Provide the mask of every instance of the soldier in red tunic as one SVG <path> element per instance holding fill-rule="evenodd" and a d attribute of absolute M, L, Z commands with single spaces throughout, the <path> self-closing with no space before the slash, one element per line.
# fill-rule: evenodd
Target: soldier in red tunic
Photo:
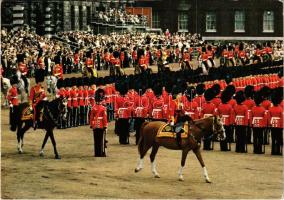
<path fill-rule="evenodd" d="M 245 101 L 244 91 L 240 91 L 238 92 L 237 92 L 235 97 L 237 104 L 233 106 L 234 114 L 235 133 L 236 141 L 236 150 L 234 151 L 241 153 L 245 153 L 247 152 L 246 143 L 247 141 L 246 130 L 248 126 L 248 110 L 247 106 L 242 103 Z"/>
<path fill-rule="evenodd" d="M 94 146 L 94 156 L 97 157 L 106 157 L 106 131 L 108 124 L 107 119 L 107 115 L 105 106 L 102 105 L 102 101 L 104 100 L 104 90 L 102 89 L 98 89 L 95 94 L 95 99 L 96 103 L 92 108 L 90 116 L 90 126 L 93 130 Z"/>
<path fill-rule="evenodd" d="M 95 104 L 95 98 L 96 84 L 95 79 L 93 76 L 91 79 L 90 77 L 89 85 L 90 83 L 90 88 L 88 92 L 89 100 L 89 106 L 92 108 Z"/>
<path fill-rule="evenodd" d="M 71 127 L 72 111 L 72 100 L 70 95 L 71 87 L 71 80 L 69 78 L 65 78 L 67 79 L 64 79 L 65 85 L 65 97 L 67 100 L 67 120 L 66 124 L 67 128 L 70 128 Z"/>
<path fill-rule="evenodd" d="M 272 141 L 271 154 L 274 155 L 282 155 L 283 149 L 283 107 L 280 106 L 280 104 L 283 99 L 283 88 L 276 88 L 273 93 L 271 98 L 273 105 L 273 106 L 269 108 L 268 113 L 268 121 L 269 125 L 271 128 L 271 136 L 272 138 L 271 143 Z"/>
<path fill-rule="evenodd" d="M 62 64 L 57 64 L 59 63 L 55 64 L 55 65 L 53 69 L 53 76 L 54 76 L 58 79 L 63 79 L 63 69 L 61 65 Z"/>
<path fill-rule="evenodd" d="M 204 96 L 206 101 L 203 105 L 201 112 L 201 118 L 204 118 L 216 115 L 216 109 L 217 109 L 215 105 L 211 101 L 214 97 L 214 93 L 213 89 L 210 88 L 205 91 Z M 204 144 L 203 149 L 206 150 L 213 150 L 212 138 L 205 138 L 204 140 Z"/>
<path fill-rule="evenodd" d="M 245 95 L 245 99 L 246 98 L 244 102 L 242 103 L 247 106 L 248 110 L 248 120 L 250 123 L 251 119 L 251 110 L 255 105 L 255 103 L 253 99 L 254 93 L 254 86 L 250 85 L 246 86 L 244 91 Z M 252 134 L 252 132 L 251 127 L 249 122 L 247 129 L 247 144 L 252 144 L 251 140 Z"/>
<path fill-rule="evenodd" d="M 83 83 L 83 90 L 84 110 L 83 121 L 83 125 L 85 125 L 89 124 L 89 117 L 88 119 L 89 113 L 89 93 L 88 95 L 89 89 L 89 83 L 90 81 L 88 77 L 85 77 Z"/>
<path fill-rule="evenodd" d="M 202 84 L 198 84 L 196 87 L 196 90 L 197 96 L 192 100 L 196 102 L 198 106 L 197 109 L 197 116 L 199 120 L 201 117 L 201 109 L 204 103 L 205 103 L 205 99 L 203 95 L 205 91 L 205 85 L 201 83 Z"/>
<path fill-rule="evenodd" d="M 15 127 L 17 120 L 18 120 L 16 116 L 17 116 L 18 109 L 19 103 L 18 98 L 17 85 L 19 81 L 17 76 L 13 76 L 12 78 L 11 76 L 10 83 L 12 87 L 8 90 L 8 92 L 7 99 L 9 103 L 10 111 L 10 115 L 9 120 L 10 118 L 10 123 L 8 123 L 12 126 L 9 128 L 13 131 L 17 130 L 16 129 L 16 125 Z"/>
<path fill-rule="evenodd" d="M 217 107 L 217 114 L 221 117 L 222 123 L 223 123 L 226 135 L 226 139 L 222 141 L 220 141 L 220 147 L 221 151 L 230 151 L 231 149 L 231 143 L 233 140 L 233 130 L 231 127 L 232 124 L 234 119 L 234 113 L 231 105 L 228 103 L 231 98 L 231 94 L 229 90 L 224 90 L 221 95 L 221 105 L 220 103 Z M 229 142 L 229 147 L 228 145 Z"/>
<path fill-rule="evenodd" d="M 145 92 L 146 87 L 145 87 L 140 83 L 136 83 L 136 87 L 135 88 L 138 95 L 135 96 L 135 102 L 134 107 L 133 116 L 135 119 L 134 124 L 134 128 L 136 132 L 135 136 L 136 138 L 136 144 L 137 146 L 140 136 L 140 130 L 142 125 L 148 117 L 149 113 L 149 108 L 150 104 L 149 99 L 146 95 Z"/>
<path fill-rule="evenodd" d="M 259 91 L 254 95 L 254 99 L 256 106 L 253 107 L 251 111 L 251 119 L 250 123 L 251 123 L 253 130 L 253 144 L 254 148 L 253 152 L 257 154 L 261 154 L 265 153 L 263 148 L 262 147 L 264 143 L 263 144 L 264 134 L 264 130 L 267 126 L 267 115 L 265 110 L 261 105 L 262 100 L 263 102 L 262 96 Z"/>
<path fill-rule="evenodd" d="M 131 117 L 132 110 L 131 109 L 133 105 L 132 104 L 127 95 L 126 96 L 128 89 L 128 83 L 124 82 L 121 82 L 116 84 L 116 88 L 119 93 L 120 93 L 115 99 L 115 115 L 117 120 L 115 126 L 115 130 L 116 134 L 119 136 L 119 143 L 122 144 L 129 144 L 129 131 L 130 125 L 129 120 Z"/>
<path fill-rule="evenodd" d="M 77 81 L 78 91 L 77 89 L 78 106 L 79 122 L 78 120 L 79 124 L 78 124 L 79 126 L 83 125 L 83 119 L 85 114 L 84 111 L 85 111 L 84 108 L 84 101 L 83 86 L 84 82 L 83 84 L 83 80 L 82 78 L 78 78 Z"/>
<path fill-rule="evenodd" d="M 64 89 L 65 85 L 63 84 L 65 84 L 64 80 L 60 79 L 58 80 L 56 85 L 58 90 L 57 90 L 56 94 L 56 98 L 65 98 L 66 93 L 65 91 L 65 87 Z M 66 128 L 66 122 L 61 118 L 60 117 L 57 125 L 58 130 L 59 129 Z"/>
<path fill-rule="evenodd" d="M 79 117 L 78 110 L 78 96 L 77 81 L 75 77 L 71 78 L 71 85 L 72 87 L 70 91 L 71 104 L 72 108 L 72 113 L 71 126 L 73 127 L 77 127 L 78 125 L 78 115 Z"/>
<path fill-rule="evenodd" d="M 42 82 L 44 82 L 44 77 L 45 71 L 42 69 L 38 69 L 35 73 L 35 77 L 36 85 L 31 88 L 30 93 L 30 98 L 29 96 L 30 101 L 29 104 L 34 112 L 34 129 L 35 129 L 41 125 L 39 122 L 40 117 L 40 113 L 44 106 L 46 99 L 47 101 L 46 93 L 42 85 Z"/>

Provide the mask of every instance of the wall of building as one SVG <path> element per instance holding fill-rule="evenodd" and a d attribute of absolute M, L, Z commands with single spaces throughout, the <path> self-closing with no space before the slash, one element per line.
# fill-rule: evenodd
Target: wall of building
<path fill-rule="evenodd" d="M 276 0 L 202 0 L 166 0 L 154 1 L 138 0 L 135 5 L 138 6 L 152 7 L 153 12 L 158 12 L 161 23 L 161 27 L 164 31 L 167 27 L 172 32 L 179 31 L 178 22 L 178 17 L 180 12 L 184 12 L 187 13 L 188 21 L 188 32 L 195 33 L 200 33 L 206 37 L 217 37 L 215 38 L 235 37 L 250 38 L 259 37 L 263 38 L 268 37 L 283 37 L 283 2 Z M 263 14 L 265 10 L 274 11 L 274 31 L 269 33 L 263 31 Z M 234 14 L 236 10 L 243 10 L 245 14 L 245 32 L 235 32 L 234 27 Z M 206 32 L 206 13 L 210 11 L 216 12 L 216 32 Z"/>

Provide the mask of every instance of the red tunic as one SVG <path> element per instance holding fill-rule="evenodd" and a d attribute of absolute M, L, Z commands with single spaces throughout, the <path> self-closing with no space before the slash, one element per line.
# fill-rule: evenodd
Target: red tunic
<path fill-rule="evenodd" d="M 23 76 L 27 75 L 28 71 L 28 69 L 26 65 L 27 64 L 25 64 L 21 62 L 20 62 L 18 66 L 18 68 L 22 75 L 25 75 Z"/>
<path fill-rule="evenodd" d="M 217 107 L 220 103 L 221 105 L 221 99 L 218 97 L 216 97 L 211 100 L 211 102 Z"/>
<path fill-rule="evenodd" d="M 274 107 L 270 107 L 268 111 L 268 123 L 271 127 L 278 128 L 283 128 L 283 107 L 279 106 L 272 106 Z"/>
<path fill-rule="evenodd" d="M 133 102 L 130 101 L 129 97 L 125 96 L 118 95 L 116 98 L 115 105 L 115 111 L 117 118 L 126 119 L 131 117 L 132 109 L 134 105 L 133 106 Z"/>
<path fill-rule="evenodd" d="M 251 111 L 251 116 L 250 123 L 252 126 L 253 127 L 266 127 L 267 125 L 267 115 L 264 108 L 261 106 L 254 106 Z"/>
<path fill-rule="evenodd" d="M 135 98 L 135 102 L 133 115 L 134 117 L 143 118 L 147 118 L 149 113 L 149 109 L 150 103 L 148 97 L 146 95 L 142 95 L 142 96 L 137 95 Z"/>
<path fill-rule="evenodd" d="M 66 96 L 65 88 L 60 88 L 57 92 L 56 97 L 61 97 L 65 98 Z"/>
<path fill-rule="evenodd" d="M 234 123 L 235 116 L 234 115 L 234 111 L 231 105 L 227 103 L 223 104 L 222 102 L 217 108 L 217 116 L 218 114 L 221 118 L 223 124 L 227 126 L 228 126 Z"/>
<path fill-rule="evenodd" d="M 211 102 L 205 102 L 203 105 L 201 112 L 201 118 L 205 118 L 211 116 L 216 115 L 216 111 L 217 111 L 215 104 L 214 104 Z"/>
<path fill-rule="evenodd" d="M 78 94 L 77 89 L 73 88 L 72 88 L 70 92 L 70 97 L 72 102 L 71 106 L 72 104 L 72 107 L 77 108 L 78 106 Z"/>
<path fill-rule="evenodd" d="M 234 113 L 234 117 L 235 115 L 234 121 L 235 125 L 242 126 L 248 126 L 248 109 L 246 105 L 240 104 L 242 105 L 237 104 L 233 107 Z"/>
<path fill-rule="evenodd" d="M 92 129 L 100 128 L 99 129 L 107 128 L 108 123 L 107 120 L 107 116 L 106 109 L 103 105 L 99 104 L 95 104 L 92 108 L 90 115 L 90 124 Z"/>
<path fill-rule="evenodd" d="M 84 106 L 88 106 L 89 104 L 89 96 L 88 92 L 89 92 L 87 88 L 84 88 L 83 93 L 84 102 Z"/>
<path fill-rule="evenodd" d="M 40 84 L 36 84 L 38 85 L 33 86 L 30 91 L 30 105 L 31 105 L 35 106 L 37 103 L 45 98 L 46 98 L 46 94 L 44 89 Z"/>
<path fill-rule="evenodd" d="M 199 118 L 198 105 L 195 101 L 191 101 L 191 102 L 185 97 L 186 98 L 182 98 L 183 107 L 182 110 L 184 113 L 184 114 L 189 116 L 194 120 Z"/>
<path fill-rule="evenodd" d="M 63 69 L 61 65 L 60 64 L 56 64 L 53 70 L 53 74 L 54 76 L 60 78 L 58 79 L 63 79 Z"/>
<path fill-rule="evenodd" d="M 197 109 L 198 115 L 198 119 L 202 118 L 201 117 L 201 112 L 203 104 L 206 102 L 204 96 L 202 95 L 200 95 L 196 97 L 192 100 L 196 102 L 198 106 Z"/>
<path fill-rule="evenodd" d="M 90 89 L 88 92 L 89 104 L 93 107 L 95 104 L 95 98 L 94 100 L 95 92 L 97 90 L 93 89 Z"/>
<path fill-rule="evenodd" d="M 8 91 L 7 100 L 8 98 L 9 104 L 12 104 L 13 106 L 17 106 L 19 105 L 18 96 L 17 87 L 12 86 Z"/>

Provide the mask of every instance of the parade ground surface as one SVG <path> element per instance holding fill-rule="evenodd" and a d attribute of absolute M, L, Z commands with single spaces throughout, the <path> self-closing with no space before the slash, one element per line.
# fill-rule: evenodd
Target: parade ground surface
<path fill-rule="evenodd" d="M 184 170 L 184 182 L 178 181 L 178 171 L 180 164 L 181 152 L 169 150 L 161 147 L 157 155 L 157 168 L 161 178 L 154 178 L 151 172 L 149 151 L 145 158 L 144 169 L 138 173 L 133 173 L 139 157 L 133 134 L 131 132 L 130 145 L 118 145 L 118 138 L 114 133 L 114 122 L 109 124 L 107 136 L 108 142 L 107 157 L 97 158 L 93 156 L 93 139 L 92 130 L 87 126 L 61 130 L 55 129 L 55 135 L 58 150 L 63 159 L 55 161 L 51 141 L 46 144 L 44 157 L 38 156 L 45 133 L 43 130 L 29 130 L 25 135 L 24 141 L 23 154 L 18 154 L 17 150 L 16 133 L 9 130 L 8 119 L 9 109 L 2 109 L 1 114 L 1 197 L 11 199 L 18 198 L 33 199 L 46 198 L 51 199 L 62 198 L 66 199 L 77 198 L 134 198 L 145 199 L 149 198 L 199 199 L 227 199 L 231 198 L 246 199 L 257 198 L 264 199 L 268 198 L 281 199 L 283 192 L 283 157 L 270 155 L 270 146 L 266 146 L 266 155 L 257 155 L 252 153 L 252 145 L 248 145 L 248 153 L 242 154 L 233 152 L 219 152 L 219 143 L 215 143 L 215 151 L 201 151 L 210 177 L 213 183 L 205 183 L 202 170 L 194 154 L 190 151 Z M 233 144 L 232 149 L 236 149 Z"/>

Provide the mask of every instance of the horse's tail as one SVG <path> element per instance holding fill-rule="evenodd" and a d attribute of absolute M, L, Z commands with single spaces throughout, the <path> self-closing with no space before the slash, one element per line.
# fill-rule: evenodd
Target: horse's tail
<path fill-rule="evenodd" d="M 144 144 L 144 131 L 143 133 L 144 127 L 150 122 L 144 122 L 141 127 L 140 130 L 140 137 L 138 143 L 138 149 L 140 156 L 142 152 L 143 152 Z"/>

